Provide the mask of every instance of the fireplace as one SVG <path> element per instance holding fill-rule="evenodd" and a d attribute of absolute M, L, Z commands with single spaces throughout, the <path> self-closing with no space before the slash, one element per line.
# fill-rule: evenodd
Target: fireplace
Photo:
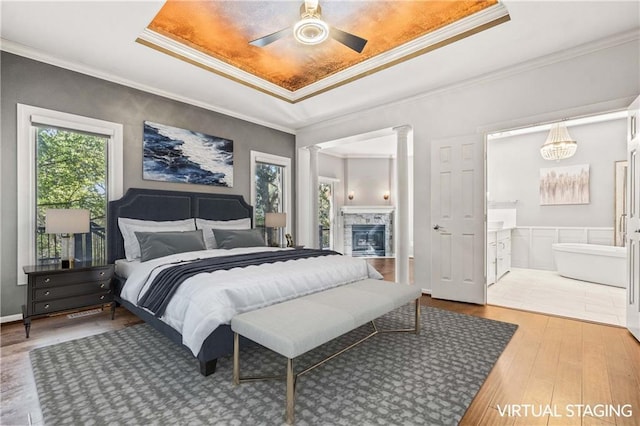
<path fill-rule="evenodd" d="M 377 224 L 375 225 L 352 225 L 352 246 L 351 255 L 355 257 L 364 256 L 386 256 L 385 243 L 385 239 L 386 225 Z"/>
<path fill-rule="evenodd" d="M 374 257 L 379 256 L 390 257 L 394 256 L 393 246 L 394 210 L 393 206 L 341 206 L 341 215 L 343 223 L 343 251 L 346 256 L 370 256 Z"/>

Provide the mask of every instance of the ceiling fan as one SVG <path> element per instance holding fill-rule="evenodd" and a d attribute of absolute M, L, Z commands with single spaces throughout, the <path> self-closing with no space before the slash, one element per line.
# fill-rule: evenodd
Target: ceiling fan
<path fill-rule="evenodd" d="M 300 43 L 308 45 L 315 45 L 321 43 L 330 37 L 357 52 L 361 53 L 367 42 L 367 40 L 350 33 L 340 30 L 327 24 L 321 17 L 321 9 L 317 0 L 305 0 L 300 9 L 301 19 L 293 25 L 293 36 Z M 292 27 L 288 27 L 281 30 L 257 39 L 250 41 L 249 44 L 259 47 L 263 47 L 280 39 L 290 34 Z"/>

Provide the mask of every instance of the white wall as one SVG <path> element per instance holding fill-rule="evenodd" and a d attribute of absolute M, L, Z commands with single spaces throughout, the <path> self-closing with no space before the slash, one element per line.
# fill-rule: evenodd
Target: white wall
<path fill-rule="evenodd" d="M 614 223 L 614 162 L 626 159 L 626 119 L 569 127 L 571 137 L 578 142 L 578 149 L 574 157 L 558 162 L 544 160 L 540 154 L 540 147 L 546 139 L 548 132 L 540 132 L 493 140 L 487 142 L 487 176 L 489 199 L 495 201 L 519 200 L 516 204 L 518 226 L 533 226 L 612 227 Z M 540 205 L 539 190 L 540 168 L 562 167 L 588 163 L 590 167 L 590 203 L 577 205 Z"/>
<path fill-rule="evenodd" d="M 383 195 L 388 190 L 393 197 L 394 172 L 395 174 L 394 164 L 395 160 L 387 158 L 348 158 L 344 160 L 345 162 L 345 191 L 347 195 L 352 190 L 354 193 L 354 200 L 345 200 L 345 205 L 366 206 L 370 206 L 389 205 L 393 204 L 392 199 L 384 200 Z"/>
<path fill-rule="evenodd" d="M 318 154 L 318 170 L 319 176 L 339 180 L 343 185 L 344 181 L 344 159 L 334 156 L 326 154 L 325 155 L 321 150 Z"/>
<path fill-rule="evenodd" d="M 602 111 L 606 109 L 626 107 L 640 92 L 639 69 L 640 44 L 636 36 L 631 40 L 613 41 L 607 48 L 601 43 L 591 51 L 585 48 L 521 65 L 513 69 L 496 72 L 477 80 L 407 100 L 344 116 L 297 130 L 296 141 L 298 148 L 404 124 L 412 125 L 415 163 L 414 216 L 414 229 L 415 281 L 424 288 L 430 288 L 431 232 L 430 225 L 430 180 L 431 143 L 433 139 L 481 133 L 538 122 L 554 120 Z M 301 238 L 308 238 L 309 227 L 302 217 L 298 224 Z M 299 194 L 298 201 L 301 208 L 309 203 L 303 194 Z M 305 178 L 305 168 L 302 163 L 298 169 L 301 179 Z M 464 66 L 463 57 L 459 65 Z M 476 202 L 484 203 L 480 197 Z"/>

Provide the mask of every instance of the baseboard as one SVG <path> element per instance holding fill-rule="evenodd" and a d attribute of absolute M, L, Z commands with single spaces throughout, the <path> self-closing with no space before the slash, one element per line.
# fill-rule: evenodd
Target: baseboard
<path fill-rule="evenodd" d="M 23 318 L 22 314 L 13 314 L 15 315 L 3 316 L 5 317 L 0 317 L 0 323 L 4 323 L 11 322 L 21 321 Z"/>

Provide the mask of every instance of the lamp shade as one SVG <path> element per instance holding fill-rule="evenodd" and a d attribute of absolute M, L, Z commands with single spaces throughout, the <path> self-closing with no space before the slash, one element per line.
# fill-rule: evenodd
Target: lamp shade
<path fill-rule="evenodd" d="M 266 213 L 265 218 L 265 226 L 272 228 L 282 228 L 286 227 L 286 213 Z"/>
<path fill-rule="evenodd" d="M 64 234 L 85 233 L 89 232 L 90 226 L 90 212 L 86 209 L 48 209 L 45 213 L 45 233 L 58 234 Z"/>
<path fill-rule="evenodd" d="M 559 160 L 568 158 L 574 155 L 577 149 L 577 142 L 571 138 L 564 123 L 560 122 L 552 125 L 549 135 L 540 150 L 542 157 L 546 160 Z"/>

